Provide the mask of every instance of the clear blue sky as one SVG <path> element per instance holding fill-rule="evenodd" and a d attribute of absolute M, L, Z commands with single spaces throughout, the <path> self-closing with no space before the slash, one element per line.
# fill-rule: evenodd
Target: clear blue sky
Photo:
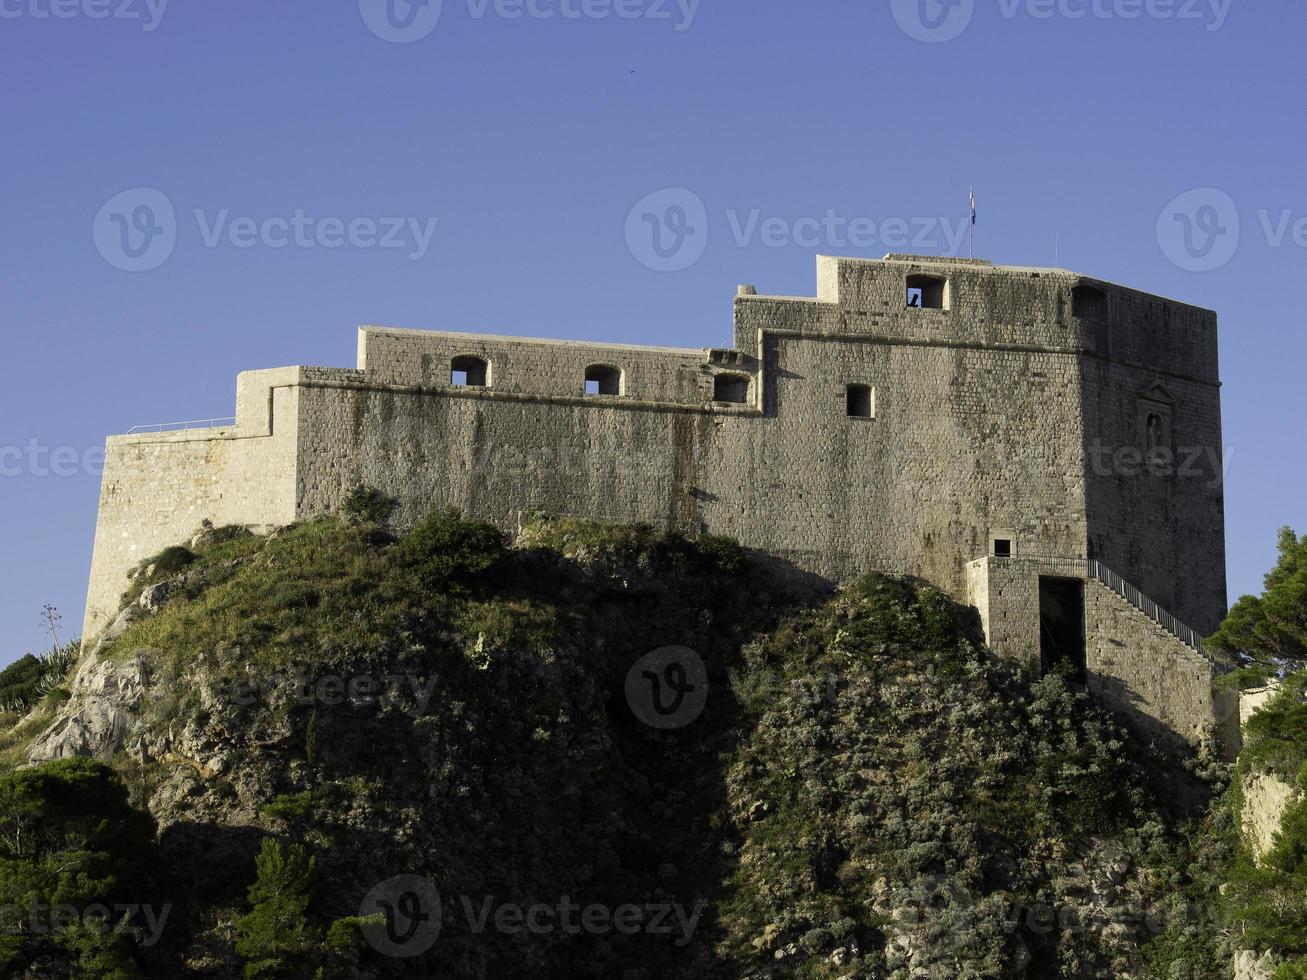
<path fill-rule="evenodd" d="M 352 366 L 359 322 L 694 346 L 727 343 L 734 286 L 752 282 L 768 293 L 812 294 L 817 252 L 878 256 L 892 249 L 880 240 L 850 245 L 809 219 L 864 219 L 893 234 L 896 220 L 964 219 L 970 183 L 979 200 L 978 254 L 1001 263 L 1052 265 L 1057 234 L 1062 265 L 1220 311 L 1228 469 L 1228 554 L 1232 598 L 1259 587 L 1283 523 L 1307 533 L 1307 472 L 1302 451 L 1304 337 L 1301 283 L 1307 257 L 1307 207 L 1303 5 L 1226 0 L 963 0 L 950 9 L 933 0 L 532 0 L 450 0 L 420 8 L 387 1 L 0 0 L 0 77 L 4 92 L 0 316 L 7 355 L 0 396 L 1 663 L 43 643 L 39 610 L 48 601 L 63 609 L 65 634 L 79 627 L 98 493 L 94 448 L 135 424 L 231 415 L 237 371 L 288 364 Z M 667 187 L 688 188 L 705 204 L 708 234 L 701 258 L 677 272 L 652 270 L 627 243 L 627 217 L 638 200 Z M 176 211 L 174 250 L 153 270 L 127 273 L 107 201 L 134 188 L 156 189 Z M 275 221 L 242 248 L 247 222 L 296 216 L 306 219 L 438 219 L 427 248 L 407 224 L 398 248 L 379 248 L 358 223 L 352 245 L 302 247 Z M 1170 202 L 1199 187 L 1221 191 L 1183 199 L 1199 237 L 1180 250 Z M 136 197 L 115 209 L 131 237 L 157 226 Z M 755 211 L 773 235 L 737 233 Z M 936 230 L 913 250 L 950 250 Z M 300 237 L 336 239 L 330 223 Z M 65 446 L 57 467 L 44 453 Z"/>

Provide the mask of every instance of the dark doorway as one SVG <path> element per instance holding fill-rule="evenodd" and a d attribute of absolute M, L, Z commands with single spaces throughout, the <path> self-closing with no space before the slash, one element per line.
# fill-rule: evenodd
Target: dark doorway
<path fill-rule="evenodd" d="M 1041 665 L 1043 673 L 1060 672 L 1077 683 L 1085 683 L 1086 653 L 1084 618 L 1084 582 L 1076 579 L 1040 577 L 1040 635 Z"/>

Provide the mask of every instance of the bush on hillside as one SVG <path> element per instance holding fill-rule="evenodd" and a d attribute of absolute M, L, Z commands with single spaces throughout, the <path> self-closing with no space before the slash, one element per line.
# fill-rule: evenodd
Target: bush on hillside
<path fill-rule="evenodd" d="M 383 528 L 388 524 L 399 504 L 397 499 L 386 494 L 374 487 L 359 484 L 351 488 L 344 497 L 341 506 L 341 514 L 349 525 L 373 524 Z"/>
<path fill-rule="evenodd" d="M 75 639 L 39 656 L 28 654 L 0 672 L 0 711 L 27 712 L 48 694 L 59 689 L 77 660 L 80 650 L 80 639 Z"/>
<path fill-rule="evenodd" d="M 461 592 L 484 580 L 487 575 L 503 563 L 508 553 L 505 535 L 490 524 L 466 520 L 453 508 L 434 510 L 399 542 L 399 551 L 402 561 L 409 568 L 423 588 L 428 590 Z"/>

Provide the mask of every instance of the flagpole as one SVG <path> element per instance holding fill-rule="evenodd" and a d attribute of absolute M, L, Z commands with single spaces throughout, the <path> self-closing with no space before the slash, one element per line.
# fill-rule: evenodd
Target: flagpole
<path fill-rule="evenodd" d="M 974 192 L 974 185 L 970 187 L 969 230 L 969 258 L 974 260 L 974 236 L 976 220 L 976 216 Z"/>

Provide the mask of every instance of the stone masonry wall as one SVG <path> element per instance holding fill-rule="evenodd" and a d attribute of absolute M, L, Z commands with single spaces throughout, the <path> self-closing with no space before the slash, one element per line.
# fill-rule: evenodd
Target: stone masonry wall
<path fill-rule="evenodd" d="M 980 557 L 967 565 L 968 586 L 967 603 L 978 610 L 987 643 L 991 649 L 1006 659 L 1020 663 L 1028 672 L 1037 673 L 1040 667 L 1040 598 L 1038 581 L 1039 567 L 1023 561 L 1002 561 Z"/>
<path fill-rule="evenodd" d="M 127 585 L 126 572 L 143 559 L 187 539 L 206 518 L 218 524 L 232 523 L 278 525 L 294 521 L 294 484 L 300 368 L 242 373 L 238 382 L 236 423 L 231 427 L 110 437 L 107 444 L 83 635 L 92 638 L 112 621 Z"/>
<path fill-rule="evenodd" d="M 1215 385 L 1170 376 L 1162 379 L 1163 397 L 1172 397 L 1170 432 L 1162 453 L 1149 461 L 1144 430 L 1146 407 L 1138 394 L 1158 378 L 1156 372 L 1088 358 L 1081 366 L 1087 446 L 1087 501 L 1091 553 L 1203 634 L 1213 633 L 1226 613 L 1223 468 L 1219 389 Z"/>
<path fill-rule="evenodd" d="M 984 262 L 891 256 L 889 261 L 819 258 L 818 301 L 745 295 L 736 299 L 736 345 L 756 352 L 760 336 L 797 334 L 1032 354 L 1036 359 L 1025 374 L 1011 373 L 1011 409 L 1018 410 L 1029 395 L 1016 387 L 1067 384 L 1058 373 L 1044 370 L 1038 362 L 1062 352 L 1075 358 L 1080 377 L 1071 383 L 1082 397 L 1071 422 L 1082 431 L 1083 500 L 1088 537 L 1071 550 L 1045 553 L 1097 557 L 1200 631 L 1213 632 L 1226 612 L 1222 444 L 1215 314 L 1061 270 L 994 267 Z M 903 301 L 908 275 L 932 275 L 948 280 L 947 309 L 906 309 Z M 1147 457 L 1144 393 L 1155 392 L 1170 402 L 1165 457 Z M 1046 473 L 1046 459 L 1010 453 L 1003 462 L 1011 469 L 1023 468 L 1037 483 Z M 1044 419 L 1054 424 L 1067 419 L 1060 406 L 1050 405 Z M 1077 305 L 1077 292 L 1098 293 L 1098 303 Z M 1009 406 L 1002 394 L 992 407 L 1000 413 Z M 1033 485 L 1027 494 L 1038 497 L 1044 489 Z"/>
<path fill-rule="evenodd" d="M 433 504 L 448 504 L 511 529 L 524 509 L 725 534 L 807 572 L 838 578 L 874 568 L 920 573 L 961 595 L 965 562 L 987 550 L 990 528 L 1011 528 L 1033 547 L 1060 554 L 1081 551 L 1085 532 L 1078 416 L 1077 365 L 1071 355 L 847 341 L 815 336 L 768 338 L 762 370 L 766 394 L 762 409 L 704 403 L 712 384 L 691 388 L 689 378 L 710 377 L 714 366 L 682 359 L 678 391 L 698 404 L 647 403 L 635 398 L 586 398 L 577 394 L 577 370 L 596 350 L 545 351 L 536 361 L 527 342 L 511 342 L 509 362 L 536 387 L 550 370 L 549 358 L 566 361 L 560 375 L 572 394 L 526 397 L 497 372 L 501 357 L 493 339 L 482 338 L 495 378 L 490 390 L 447 390 L 443 396 L 366 377 L 303 387 L 297 512 L 302 516 L 333 510 L 348 487 L 364 481 L 404 500 L 403 521 L 413 520 Z M 849 418 L 845 410 L 846 386 L 852 382 L 875 386 L 876 418 Z M 640 352 L 599 351 L 636 379 L 642 377 Z M 368 334 L 367 364 L 373 364 L 372 333 Z"/>
<path fill-rule="evenodd" d="M 492 363 L 491 391 L 573 398 L 583 395 L 586 368 L 594 365 L 617 367 L 623 371 L 623 397 L 632 400 L 696 406 L 702 406 L 713 399 L 713 369 L 702 350 L 493 337 L 488 335 L 410 331 L 368 327 L 361 329 L 359 366 L 373 382 L 450 389 L 450 361 L 460 355 L 478 356 Z"/>

